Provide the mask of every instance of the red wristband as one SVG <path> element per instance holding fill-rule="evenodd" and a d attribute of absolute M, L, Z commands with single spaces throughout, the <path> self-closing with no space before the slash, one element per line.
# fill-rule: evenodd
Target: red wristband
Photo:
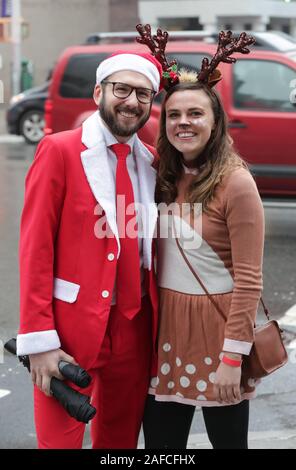
<path fill-rule="evenodd" d="M 242 360 L 238 360 L 232 359 L 224 355 L 223 354 L 222 361 L 222 362 L 233 367 L 240 367 L 242 363 Z"/>

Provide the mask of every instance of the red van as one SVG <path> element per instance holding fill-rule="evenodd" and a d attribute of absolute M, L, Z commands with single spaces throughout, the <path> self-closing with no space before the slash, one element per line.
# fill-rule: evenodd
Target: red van
<path fill-rule="evenodd" d="M 229 128 L 238 151 L 249 164 L 255 176 L 260 193 L 265 196 L 296 196 L 296 51 L 278 52 L 255 49 L 248 55 L 237 55 L 238 60 L 234 65 L 222 64 L 219 67 L 223 74 L 223 79 L 217 86 L 229 118 Z M 76 46 L 66 49 L 57 62 L 53 75 L 48 99 L 45 106 L 46 127 L 45 132 L 50 133 L 78 127 L 96 108 L 92 98 L 96 69 L 99 63 L 115 51 L 121 49 L 143 51 L 143 46 L 130 41 L 125 43 Z M 171 41 L 166 49 L 170 58 L 175 58 L 179 66 L 198 70 L 203 57 L 212 57 L 217 47 L 204 41 L 190 40 Z M 157 133 L 160 110 L 161 96 L 157 96 L 153 106 L 150 120 L 139 133 L 140 137 L 148 143 L 154 144 Z"/>

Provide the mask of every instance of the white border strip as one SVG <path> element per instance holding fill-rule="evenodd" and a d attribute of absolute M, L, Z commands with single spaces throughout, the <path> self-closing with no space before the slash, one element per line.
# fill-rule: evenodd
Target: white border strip
<path fill-rule="evenodd" d="M 11 392 L 10 390 L 0 389 L 0 399 L 10 394 Z"/>

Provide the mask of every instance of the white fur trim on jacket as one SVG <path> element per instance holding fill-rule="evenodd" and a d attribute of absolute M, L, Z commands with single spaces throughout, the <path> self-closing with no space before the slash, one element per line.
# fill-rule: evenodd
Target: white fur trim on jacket
<path fill-rule="evenodd" d="M 70 303 L 74 303 L 77 299 L 78 294 L 80 289 L 80 285 L 71 282 L 58 278 L 54 278 L 54 282 L 53 297 L 67 302 Z"/>
<path fill-rule="evenodd" d="M 40 331 L 24 334 L 19 334 L 17 337 L 17 355 L 19 356 L 23 355 L 34 354 L 48 351 L 60 348 L 61 344 L 56 330 L 47 330 L 45 331 Z"/>

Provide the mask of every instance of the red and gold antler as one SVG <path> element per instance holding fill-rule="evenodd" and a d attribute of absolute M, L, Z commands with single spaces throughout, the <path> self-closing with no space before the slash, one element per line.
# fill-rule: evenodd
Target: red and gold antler
<path fill-rule="evenodd" d="M 137 42 L 148 46 L 152 54 L 160 63 L 162 67 L 163 71 L 163 78 L 167 79 L 171 86 L 174 82 L 174 84 L 178 82 L 177 65 L 175 60 L 168 62 L 167 57 L 166 59 L 165 51 L 169 35 L 168 35 L 167 31 L 162 31 L 159 27 L 157 30 L 157 34 L 152 36 L 151 32 L 151 28 L 150 24 L 143 25 L 139 24 L 135 27 L 140 35 L 141 36 L 136 38 Z"/>
<path fill-rule="evenodd" d="M 231 63 L 236 62 L 236 58 L 230 57 L 234 52 L 239 52 L 243 54 L 247 54 L 251 51 L 246 47 L 255 44 L 255 38 L 246 34 L 245 32 L 242 32 L 238 38 L 234 38 L 231 31 L 226 32 L 222 31 L 219 34 L 219 39 L 216 53 L 210 63 L 208 58 L 203 58 L 201 70 L 197 76 L 197 80 L 207 84 L 211 87 L 215 85 L 222 77 L 220 71 L 216 68 L 220 62 Z"/>

